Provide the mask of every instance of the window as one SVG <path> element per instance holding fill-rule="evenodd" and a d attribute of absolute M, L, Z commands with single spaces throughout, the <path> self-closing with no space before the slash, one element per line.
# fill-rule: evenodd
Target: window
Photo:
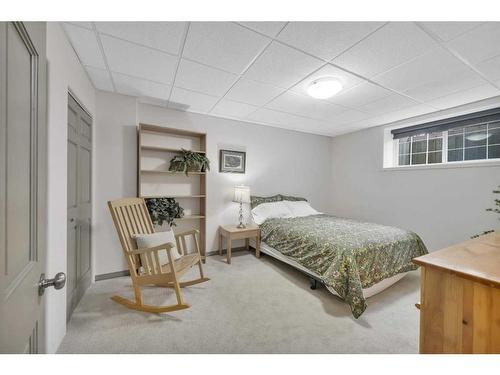
<path fill-rule="evenodd" d="M 395 156 L 394 164 L 398 166 L 427 165 L 445 163 L 452 163 L 475 160 L 500 159 L 500 108 L 493 110 L 489 110 L 445 120 L 399 129 L 392 130 L 394 142 Z"/>

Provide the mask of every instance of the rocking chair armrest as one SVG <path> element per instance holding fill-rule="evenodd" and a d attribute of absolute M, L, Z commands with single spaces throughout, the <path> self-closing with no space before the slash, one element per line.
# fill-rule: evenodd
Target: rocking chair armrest
<path fill-rule="evenodd" d="M 193 229 L 191 230 L 190 230 L 176 234 L 175 236 L 176 238 L 180 237 L 184 237 L 189 235 L 193 235 L 195 234 L 199 235 L 199 230 L 197 229 Z"/>
<path fill-rule="evenodd" d="M 165 249 L 168 252 L 173 248 L 176 246 L 171 242 L 168 242 L 163 244 L 148 248 L 143 248 L 131 251 L 132 254 L 137 255 L 143 254 L 145 253 L 157 251 Z"/>
<path fill-rule="evenodd" d="M 197 236 L 199 236 L 200 231 L 197 229 L 192 229 L 175 235 L 175 238 L 179 248 L 182 249 L 182 253 L 185 255 L 189 255 L 188 250 L 186 247 L 186 240 L 185 238 L 190 235 L 194 236 L 193 237 L 195 250 L 190 253 L 196 253 L 200 254 L 198 240 Z"/>

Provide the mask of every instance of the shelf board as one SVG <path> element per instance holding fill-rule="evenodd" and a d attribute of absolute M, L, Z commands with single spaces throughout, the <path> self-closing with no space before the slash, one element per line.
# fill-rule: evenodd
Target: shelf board
<path fill-rule="evenodd" d="M 174 198 L 178 199 L 189 198 L 206 198 L 206 195 L 155 195 L 151 196 L 143 196 L 141 197 L 146 199 L 150 198 Z"/>
<path fill-rule="evenodd" d="M 180 175 L 184 175 L 185 177 L 185 172 L 176 172 L 160 170 L 141 170 L 141 173 L 160 174 Z M 204 175 L 207 173 L 205 172 L 188 172 L 188 176 L 195 175 Z"/>
<path fill-rule="evenodd" d="M 202 133 L 188 130 L 171 128 L 156 125 L 141 123 L 139 125 L 139 130 L 142 132 L 160 133 L 164 133 L 184 136 L 191 137 L 205 137 L 207 133 Z"/>
<path fill-rule="evenodd" d="M 142 150 L 156 151 L 171 152 L 180 153 L 182 150 L 183 149 L 169 148 L 153 146 L 149 146 L 143 145 L 141 147 Z M 197 150 L 184 150 L 189 151 L 196 153 L 200 153 L 204 154 L 206 153 L 205 151 Z"/>
<path fill-rule="evenodd" d="M 179 221 L 186 220 L 203 219 L 206 217 L 202 215 L 187 215 L 181 218 L 176 218 L 173 220 Z"/>

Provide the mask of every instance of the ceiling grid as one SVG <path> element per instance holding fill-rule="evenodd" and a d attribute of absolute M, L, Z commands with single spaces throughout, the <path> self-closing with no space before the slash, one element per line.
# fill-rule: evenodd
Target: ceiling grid
<path fill-rule="evenodd" d="M 184 108 L 188 111 L 312 133 L 332 136 L 438 111 L 500 95 L 500 68 L 494 65 L 500 59 L 500 22 L 195 22 L 74 22 L 62 23 L 68 38 L 96 89 L 162 101 L 170 108 Z M 336 96 L 320 100 L 309 97 L 305 91 L 309 83 L 323 76 L 334 76 L 343 83 L 344 89 Z"/>

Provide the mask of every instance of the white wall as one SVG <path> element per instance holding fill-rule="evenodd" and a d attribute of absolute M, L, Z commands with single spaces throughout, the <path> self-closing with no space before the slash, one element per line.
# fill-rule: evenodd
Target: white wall
<path fill-rule="evenodd" d="M 68 90 L 71 90 L 92 115 L 95 110 L 95 91 L 70 45 L 67 40 L 61 27 L 58 23 L 48 22 L 47 27 L 48 91 L 47 121 L 48 127 L 48 224 L 46 276 L 52 277 L 59 271 L 67 272 L 66 253 L 67 179 L 67 102 Z M 66 332 L 66 288 L 58 291 L 49 288 L 44 296 L 45 300 L 46 350 L 50 353 L 55 352 Z"/>
<path fill-rule="evenodd" d="M 253 195 L 269 195 L 280 193 L 305 196 L 320 210 L 328 211 L 330 191 L 330 138 L 202 115 L 184 112 L 143 104 L 135 106 L 133 98 L 109 93 L 98 92 L 97 103 L 96 149 L 95 158 L 99 161 L 96 166 L 95 221 L 94 231 L 96 243 L 96 273 L 101 274 L 124 270 L 126 266 L 106 204 L 106 200 L 136 195 L 136 123 L 141 122 L 198 131 L 207 133 L 207 155 L 211 162 L 211 170 L 207 176 L 207 251 L 217 250 L 216 232 L 220 224 L 237 223 L 237 204 L 232 202 L 232 186 L 243 183 L 249 185 Z M 219 148 L 240 149 L 247 151 L 246 174 L 218 173 L 218 152 Z"/>
<path fill-rule="evenodd" d="M 93 226 L 93 235 L 95 247 L 95 274 L 99 275 L 112 272 L 125 270 L 128 268 L 124 259 L 117 235 L 110 216 L 107 201 L 125 197 L 134 197 L 137 193 L 137 136 L 136 113 L 136 100 L 132 97 L 97 91 L 97 118 L 95 128 L 95 145 L 94 156 L 96 161 L 94 173 L 95 184 Z"/>
<path fill-rule="evenodd" d="M 430 251 L 438 249 L 467 239 L 472 235 L 491 229 L 499 227 L 497 215 L 485 212 L 486 208 L 493 206 L 493 189 L 500 185 L 500 163 L 471 167 L 404 169 L 383 170 L 384 127 L 377 127 L 333 138 L 331 151 L 332 189 L 331 200 L 332 212 L 336 215 L 401 227 L 412 230 L 421 236 Z"/>

